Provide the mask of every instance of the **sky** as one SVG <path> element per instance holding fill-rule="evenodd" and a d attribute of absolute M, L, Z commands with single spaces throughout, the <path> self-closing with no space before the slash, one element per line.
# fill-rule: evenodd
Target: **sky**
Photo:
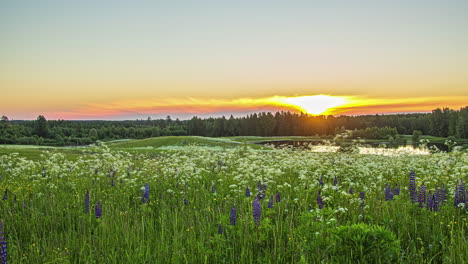
<path fill-rule="evenodd" d="M 177 117 L 182 118 L 230 115 L 241 116 L 253 112 L 287 110 L 321 114 L 347 115 L 428 112 L 438 107 L 459 108 L 468 104 L 468 1 L 461 0 L 325 1 L 242 1 L 140 1 L 0 0 L 0 115 L 6 115 L 11 119 L 35 119 L 40 113 L 50 119 L 95 119 L 118 120 L 123 119 Z"/>

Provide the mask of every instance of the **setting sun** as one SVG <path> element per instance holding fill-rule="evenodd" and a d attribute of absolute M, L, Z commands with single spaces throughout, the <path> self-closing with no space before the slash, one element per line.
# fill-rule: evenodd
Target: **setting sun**
<path fill-rule="evenodd" d="M 286 104 L 297 107 L 300 110 L 313 115 L 327 114 L 331 109 L 339 106 L 343 106 L 345 104 L 349 101 L 344 97 L 333 96 L 325 95 L 315 95 L 313 96 L 306 96 L 285 98 L 284 101 Z"/>

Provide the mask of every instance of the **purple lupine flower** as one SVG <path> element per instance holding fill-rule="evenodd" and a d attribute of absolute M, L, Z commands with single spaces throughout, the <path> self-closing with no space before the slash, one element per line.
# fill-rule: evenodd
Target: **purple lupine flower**
<path fill-rule="evenodd" d="M 420 208 L 424 207 L 424 205 L 426 202 L 426 187 L 423 183 L 420 187 L 419 196 L 419 201 L 418 199 L 419 205 Z"/>
<path fill-rule="evenodd" d="M 354 194 L 354 190 L 353 187 L 350 187 L 349 190 L 349 194 Z"/>
<path fill-rule="evenodd" d="M 319 209 L 323 209 L 324 205 L 323 199 L 322 199 L 321 195 L 321 191 L 320 189 L 317 195 L 316 202 L 317 200 L 318 207 Z"/>
<path fill-rule="evenodd" d="M 262 184 L 262 188 L 263 190 L 267 190 L 267 185 L 266 184 Z"/>
<path fill-rule="evenodd" d="M 236 225 L 237 213 L 236 207 L 234 206 L 232 206 L 230 213 L 230 225 Z"/>
<path fill-rule="evenodd" d="M 84 213 L 89 213 L 90 201 L 89 190 L 87 190 L 85 194 L 84 203 Z"/>
<path fill-rule="evenodd" d="M 253 216 L 254 222 L 256 225 L 260 225 L 261 217 L 261 207 L 259 199 L 255 199 L 253 202 Z"/>
<path fill-rule="evenodd" d="M 8 188 L 6 188 L 4 192 L 4 194 L 2 200 L 7 200 L 8 198 Z"/>
<path fill-rule="evenodd" d="M 219 224 L 218 227 L 218 234 L 223 234 L 223 229 L 221 224 Z"/>
<path fill-rule="evenodd" d="M 0 260 L 2 264 L 7 264 L 7 243 L 4 231 L 4 225 L 3 221 L 0 221 Z"/>
<path fill-rule="evenodd" d="M 281 201 L 281 195 L 279 191 L 277 191 L 276 194 L 276 203 L 282 202 Z"/>
<path fill-rule="evenodd" d="M 411 171 L 410 173 L 409 192 L 411 193 L 409 193 L 411 201 L 412 202 L 417 202 L 418 200 L 418 195 L 416 189 L 416 180 L 414 171 Z"/>
<path fill-rule="evenodd" d="M 433 192 L 430 190 L 428 193 L 427 202 L 427 206 L 428 210 L 435 211 L 435 201 L 434 197 L 435 199 Z"/>
<path fill-rule="evenodd" d="M 394 187 L 393 194 L 396 195 L 400 195 L 400 189 L 398 184 L 395 184 L 395 189 Z"/>
<path fill-rule="evenodd" d="M 275 196 L 271 195 L 269 200 L 268 207 L 269 208 L 273 208 L 274 198 L 274 197 Z"/>
<path fill-rule="evenodd" d="M 257 186 L 258 191 L 262 191 L 262 184 L 260 180 L 259 179 Z"/>
<path fill-rule="evenodd" d="M 319 180 L 319 185 L 323 186 L 324 184 L 323 177 L 321 176 Z"/>
<path fill-rule="evenodd" d="M 102 207 L 100 201 L 98 201 L 95 207 L 95 217 L 98 219 L 102 217 Z"/>
<path fill-rule="evenodd" d="M 440 194 L 440 198 L 441 204 L 444 204 L 447 199 L 447 195 L 446 188 L 445 184 L 444 184 L 441 189 Z"/>
<path fill-rule="evenodd" d="M 183 199 L 184 205 L 188 205 L 189 203 L 189 202 L 184 196 L 184 201 Z"/>
<path fill-rule="evenodd" d="M 364 192 L 360 192 L 359 197 L 361 201 L 365 199 L 365 193 Z"/>
<path fill-rule="evenodd" d="M 433 195 L 432 200 L 433 198 L 433 206 L 432 210 L 435 211 L 439 211 L 441 201 L 440 198 L 440 192 L 438 187 L 436 187 L 436 188 Z"/>
<path fill-rule="evenodd" d="M 247 186 L 245 191 L 245 195 L 246 197 L 250 197 L 251 195 L 249 187 Z"/>
<path fill-rule="evenodd" d="M 144 187 L 143 193 L 142 196 L 142 203 L 148 203 L 149 199 L 150 191 L 149 185 L 147 182 Z"/>
<path fill-rule="evenodd" d="M 335 175 L 333 185 L 336 186 L 337 186 L 338 182 L 338 179 Z"/>
<path fill-rule="evenodd" d="M 466 192 L 465 185 L 463 180 L 460 180 L 460 182 L 456 184 L 454 195 L 454 205 L 457 206 L 461 203 L 465 203 L 467 201 L 465 200 Z"/>
<path fill-rule="evenodd" d="M 216 186 L 214 183 L 212 186 L 211 193 L 216 193 Z"/>
<path fill-rule="evenodd" d="M 115 185 L 114 178 L 112 178 L 111 182 L 111 186 L 114 187 Z"/>
<path fill-rule="evenodd" d="M 390 184 L 386 184 L 385 193 L 385 199 L 386 201 L 393 200 L 394 196 L 389 185 Z"/>

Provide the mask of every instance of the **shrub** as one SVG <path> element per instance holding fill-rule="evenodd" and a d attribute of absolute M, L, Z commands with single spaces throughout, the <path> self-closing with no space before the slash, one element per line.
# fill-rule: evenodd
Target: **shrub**
<path fill-rule="evenodd" d="M 336 242 L 335 253 L 338 260 L 350 260 L 354 263 L 396 263 L 398 260 L 400 252 L 400 244 L 395 234 L 383 227 L 379 226 L 360 223 L 361 224 L 356 224 L 337 227 L 333 232 Z"/>

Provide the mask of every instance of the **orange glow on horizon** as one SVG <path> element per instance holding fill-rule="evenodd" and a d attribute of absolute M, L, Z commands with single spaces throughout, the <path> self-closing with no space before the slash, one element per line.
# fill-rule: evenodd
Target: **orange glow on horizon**
<path fill-rule="evenodd" d="M 466 106 L 468 96 L 454 97 L 396 98 L 371 98 L 355 96 L 310 95 L 289 97 L 283 96 L 276 96 L 261 98 L 215 99 L 191 98 L 174 98 L 116 101 L 88 104 L 59 111 L 29 111 L 24 113 L 22 119 L 33 119 L 41 113 L 49 119 L 85 120 L 108 119 L 131 119 L 170 115 L 174 117 L 190 118 L 194 116 L 223 116 L 229 117 L 232 113 L 236 116 L 244 116 L 249 113 L 285 111 L 315 115 L 355 115 L 378 114 L 423 112 L 429 112 L 435 108 L 448 107 L 455 109 Z M 6 113 L 10 118 L 20 119 L 16 116 Z"/>

